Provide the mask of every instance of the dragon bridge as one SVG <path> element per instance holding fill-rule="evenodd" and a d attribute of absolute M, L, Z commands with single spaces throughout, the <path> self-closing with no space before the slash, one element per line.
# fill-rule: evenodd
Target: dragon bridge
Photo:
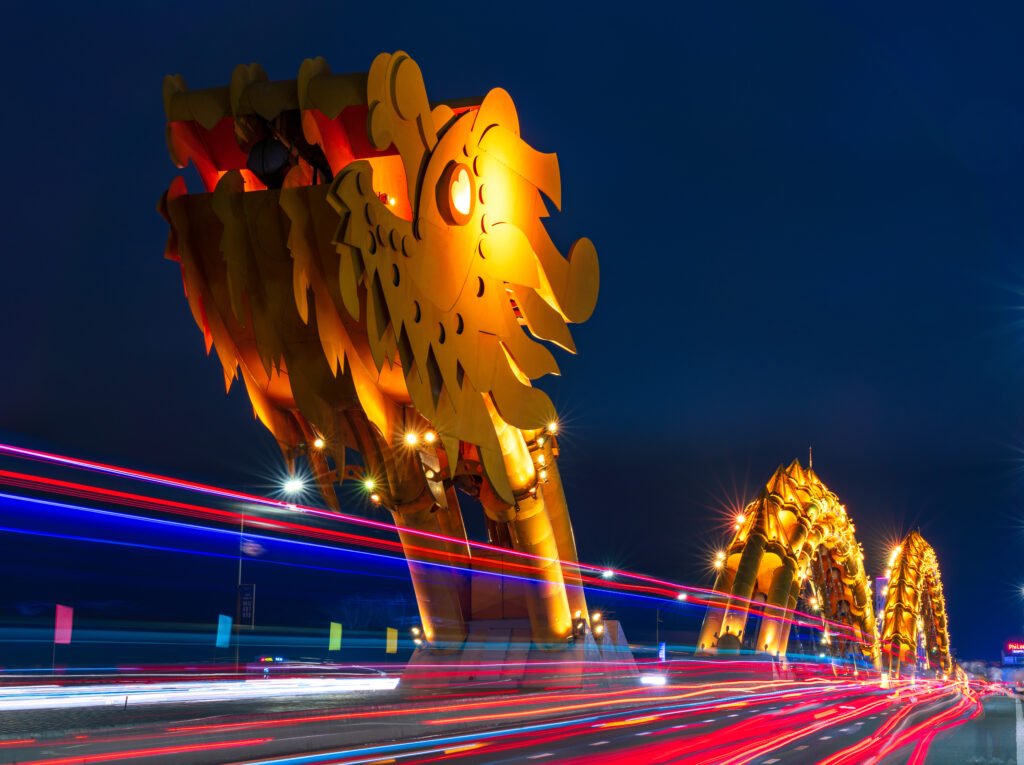
<path fill-rule="evenodd" d="M 953 666 L 949 640 L 946 609 L 936 554 L 931 546 L 916 531 L 910 533 L 891 554 L 887 575 L 889 579 L 880 633 L 882 664 L 886 670 L 897 674 L 901 665 L 915 662 L 920 647 L 928 664 L 940 668 L 943 673 L 949 673 Z"/>
<path fill-rule="evenodd" d="M 732 652 L 746 646 L 771 654 L 785 653 L 792 623 L 790 615 L 802 598 L 834 627 L 825 631 L 832 652 L 839 655 L 857 651 L 875 663 L 878 658 L 875 637 L 876 628 L 869 583 L 863 566 L 863 553 L 854 536 L 854 525 L 842 504 L 810 468 L 804 469 L 796 459 L 789 467 L 780 466 L 756 499 L 745 508 L 731 542 L 716 563 L 719 569 L 715 588 L 722 600 L 707 611 L 698 642 L 701 652 Z M 751 611 L 762 615 L 756 638 L 743 634 Z"/>
<path fill-rule="evenodd" d="M 171 229 L 165 256 L 180 263 L 191 314 L 222 364 L 226 386 L 240 376 L 257 416 L 276 438 L 291 469 L 297 457 L 306 457 L 325 501 L 337 508 L 335 484 L 347 477 L 364 480 L 370 500 L 391 511 L 402 540 L 419 606 L 426 646 L 454 651 L 465 640 L 470 619 L 528 619 L 534 644 L 543 649 L 566 646 L 588 621 L 571 525 L 558 470 L 556 413 L 550 399 L 530 381 L 559 370 L 546 342 L 576 352 L 567 324 L 587 320 L 595 306 L 599 279 L 596 251 L 588 238 L 577 239 L 563 256 L 544 229 L 549 204 L 562 205 L 557 157 L 534 150 L 521 138 L 516 108 L 506 91 L 494 89 L 481 99 L 431 104 L 419 68 L 407 54 L 378 55 L 367 73 L 333 74 L 323 58 L 305 60 L 293 81 L 271 81 L 257 64 L 236 67 L 228 86 L 189 91 L 180 75 L 164 79 L 169 153 L 180 168 L 192 161 L 205 189 L 190 194 L 182 178 L 175 179 L 159 206 Z M 456 488 L 479 500 L 484 509 L 491 544 L 525 555 L 469 551 Z M 515 573 L 514 581 L 475 576 L 476 571 Z M 346 448 L 361 453 L 363 466 L 346 465 Z M 593 627 L 595 636 L 610 632 L 603 624 Z"/>

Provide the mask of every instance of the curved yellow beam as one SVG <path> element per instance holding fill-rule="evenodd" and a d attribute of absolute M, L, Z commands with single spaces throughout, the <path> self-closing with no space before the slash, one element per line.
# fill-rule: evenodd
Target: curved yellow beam
<path fill-rule="evenodd" d="M 880 636 L 883 665 L 890 672 L 898 672 L 901 665 L 915 662 L 919 640 L 923 641 L 926 659 L 945 673 L 951 672 L 953 662 L 950 650 L 946 607 L 936 553 L 917 531 L 910 533 L 892 553 L 890 560 L 890 575 Z"/>
<path fill-rule="evenodd" d="M 842 504 L 810 468 L 804 469 L 796 459 L 789 467 L 780 466 L 757 498 L 746 507 L 730 545 L 716 563 L 720 571 L 714 589 L 721 594 L 718 606 L 709 609 L 698 640 L 698 650 L 705 652 L 738 651 L 744 641 L 744 630 L 752 601 L 764 603 L 762 623 L 753 644 L 758 651 L 774 655 L 785 653 L 791 624 L 785 612 L 794 608 L 802 591 L 810 590 L 827 620 L 845 622 L 849 635 L 832 635 L 834 642 L 853 641 L 865 656 L 876 662 L 875 621 L 868 580 L 863 567 L 863 553 L 854 536 L 854 525 Z"/>

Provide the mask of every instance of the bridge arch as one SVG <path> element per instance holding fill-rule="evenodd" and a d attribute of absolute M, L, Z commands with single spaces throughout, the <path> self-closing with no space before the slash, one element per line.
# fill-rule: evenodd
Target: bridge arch
<path fill-rule="evenodd" d="M 772 655 L 786 653 L 791 625 L 785 609 L 793 610 L 802 596 L 817 607 L 825 620 L 844 625 L 844 630 L 825 631 L 829 651 L 837 656 L 857 651 L 877 664 L 876 626 L 869 583 L 864 570 L 863 552 L 854 535 L 855 527 L 837 496 L 826 487 L 811 468 L 804 469 L 797 459 L 787 467 L 780 466 L 756 499 L 747 506 L 732 540 L 719 562 L 719 572 L 714 589 L 721 599 L 709 608 L 698 641 L 698 651 L 709 653 L 737 651 L 745 644 Z M 763 610 L 750 602 L 765 603 L 754 642 L 744 634 L 749 613 Z"/>
<path fill-rule="evenodd" d="M 917 531 L 912 531 L 893 552 L 890 559 L 889 580 L 880 634 L 883 669 L 897 674 L 900 666 L 914 663 L 920 642 L 929 665 L 939 667 L 943 673 L 949 673 L 954 665 L 950 651 L 946 607 L 936 553 Z"/>

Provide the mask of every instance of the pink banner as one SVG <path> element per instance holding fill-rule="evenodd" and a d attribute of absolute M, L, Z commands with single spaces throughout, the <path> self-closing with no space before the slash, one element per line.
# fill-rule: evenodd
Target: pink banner
<path fill-rule="evenodd" d="M 70 644 L 71 640 L 73 615 L 73 608 L 57 604 L 56 608 L 54 644 Z"/>

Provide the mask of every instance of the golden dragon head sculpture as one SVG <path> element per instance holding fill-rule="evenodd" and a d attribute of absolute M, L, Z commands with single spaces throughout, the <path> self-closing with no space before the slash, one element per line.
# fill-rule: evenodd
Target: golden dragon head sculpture
<path fill-rule="evenodd" d="M 543 340 L 576 352 L 567 324 L 587 320 L 595 306 L 599 280 L 597 255 L 589 239 L 577 239 L 564 257 L 545 230 L 546 199 L 560 208 L 561 187 L 556 156 L 535 151 L 520 136 L 516 110 L 506 91 L 493 89 L 477 104 L 430 105 L 419 67 L 407 54 L 378 55 L 366 75 L 333 75 L 322 58 L 305 61 L 295 82 L 271 82 L 257 65 L 237 67 L 229 88 L 189 92 L 179 76 L 164 82 L 171 152 L 180 166 L 193 159 L 211 194 L 187 195 L 180 180 L 166 195 L 161 208 L 173 227 L 167 255 L 181 261 L 194 316 L 219 354 L 230 381 L 239 366 L 257 413 L 289 454 L 322 433 L 328 439 L 340 481 L 346 443 L 362 452 L 369 466 L 390 476 L 395 469 L 390 453 L 409 430 L 435 432 L 450 475 L 460 462 L 476 462 L 497 497 L 511 505 L 522 486 L 509 475 L 503 456 L 506 431 L 538 431 L 556 418 L 552 402 L 530 382 L 559 368 Z M 318 473 L 330 474 L 326 460 L 311 454 Z M 360 409 L 370 429 L 354 421 Z"/>

